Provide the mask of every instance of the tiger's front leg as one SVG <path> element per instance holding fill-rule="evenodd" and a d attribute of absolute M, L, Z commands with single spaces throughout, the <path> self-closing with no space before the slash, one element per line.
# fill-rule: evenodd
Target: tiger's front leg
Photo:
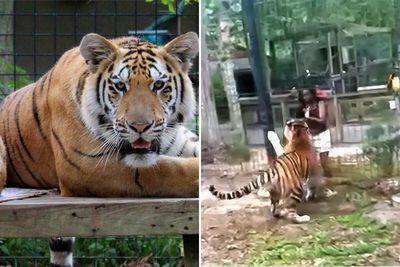
<path fill-rule="evenodd" d="M 184 158 L 161 156 L 156 165 L 149 167 L 135 168 L 126 166 L 120 162 L 111 163 L 104 167 L 99 167 L 92 169 L 80 169 L 72 168 L 66 162 L 58 166 L 61 196 L 78 196 L 82 197 L 86 196 L 99 197 L 198 197 L 199 187 L 198 188 L 199 166 L 199 162 L 198 158 Z M 92 164 L 87 166 L 94 166 L 93 162 Z"/>
<path fill-rule="evenodd" d="M 183 158 L 162 156 L 155 168 L 159 170 L 156 174 L 155 180 L 158 182 L 152 184 L 156 187 L 158 184 L 160 187 L 159 191 L 155 188 L 154 194 L 160 191 L 160 195 L 182 197 L 199 197 L 199 158 Z M 154 170 L 151 170 L 145 173 L 148 175 L 149 180 L 153 178 Z"/>

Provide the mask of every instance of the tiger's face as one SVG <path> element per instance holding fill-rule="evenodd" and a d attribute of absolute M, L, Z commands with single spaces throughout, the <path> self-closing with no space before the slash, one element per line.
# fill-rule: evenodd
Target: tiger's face
<path fill-rule="evenodd" d="M 197 55 L 198 49 L 198 42 L 196 33 L 188 33 L 178 37 L 164 46 L 159 46 L 133 38 L 118 39 L 112 42 L 96 34 L 90 34 L 84 37 L 80 45 L 81 53 L 88 63 L 90 70 L 96 78 L 95 93 L 89 101 L 94 107 L 97 103 L 98 108 L 89 121 L 89 126 L 95 134 L 100 135 L 106 143 L 111 143 L 117 147 L 127 165 L 135 167 L 149 166 L 155 164 L 162 142 L 172 142 L 169 130 L 173 125 L 183 123 L 194 115 L 196 105 L 193 89 L 188 73 L 191 59 Z"/>
<path fill-rule="evenodd" d="M 306 122 L 302 119 L 292 119 L 288 121 L 287 120 L 284 130 L 284 135 L 286 139 L 289 144 L 293 144 L 302 142 L 304 144 L 311 144 L 312 142 L 312 136 L 309 130 L 309 128 Z"/>

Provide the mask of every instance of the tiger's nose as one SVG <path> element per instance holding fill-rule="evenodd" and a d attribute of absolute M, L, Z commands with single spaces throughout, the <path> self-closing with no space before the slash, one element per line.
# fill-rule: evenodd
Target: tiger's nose
<path fill-rule="evenodd" d="M 131 123 L 129 124 L 128 124 L 131 129 L 139 133 L 142 133 L 151 127 L 152 123 Z"/>

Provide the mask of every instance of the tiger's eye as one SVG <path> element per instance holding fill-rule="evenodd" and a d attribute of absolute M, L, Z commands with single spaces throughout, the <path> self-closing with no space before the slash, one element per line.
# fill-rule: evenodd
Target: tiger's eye
<path fill-rule="evenodd" d="M 154 82 L 154 89 L 160 89 L 164 86 L 165 82 L 161 80 L 158 80 Z"/>
<path fill-rule="evenodd" d="M 163 95 L 167 97 L 171 94 L 172 90 L 170 87 L 168 87 L 162 91 Z"/>
<path fill-rule="evenodd" d="M 120 82 L 116 83 L 116 85 L 117 89 L 121 90 L 125 89 L 125 83 L 123 82 Z"/>

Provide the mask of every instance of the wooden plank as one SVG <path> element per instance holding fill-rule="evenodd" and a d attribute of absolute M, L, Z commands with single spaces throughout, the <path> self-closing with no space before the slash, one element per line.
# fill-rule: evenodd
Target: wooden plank
<path fill-rule="evenodd" d="M 370 98 L 376 97 L 391 96 L 391 94 L 385 89 L 378 89 L 374 90 L 367 90 L 356 92 L 352 92 L 341 94 L 336 94 L 338 100 L 346 99 L 350 99 L 365 98 L 372 97 Z M 292 99 L 289 97 L 293 94 L 287 93 L 289 94 L 275 94 L 271 95 L 271 100 L 273 104 L 280 104 L 280 102 L 284 100 L 288 103 L 296 103 L 297 101 L 296 99 Z M 243 97 L 239 98 L 239 102 L 243 105 L 257 105 L 258 103 L 258 99 L 257 95 L 252 97 Z M 330 96 L 326 98 L 327 100 L 332 99 L 333 99 L 333 96 Z"/>
<path fill-rule="evenodd" d="M 40 237 L 63 236 L 113 236 L 146 235 L 192 234 L 199 234 L 199 204 L 198 199 L 139 199 L 117 198 L 69 198 L 57 196 L 46 196 L 35 198 L 31 198 L 0 203 L 0 237 Z"/>
<path fill-rule="evenodd" d="M 184 251 L 184 257 L 185 267 L 198 267 L 199 265 L 199 235 L 183 235 Z"/>

